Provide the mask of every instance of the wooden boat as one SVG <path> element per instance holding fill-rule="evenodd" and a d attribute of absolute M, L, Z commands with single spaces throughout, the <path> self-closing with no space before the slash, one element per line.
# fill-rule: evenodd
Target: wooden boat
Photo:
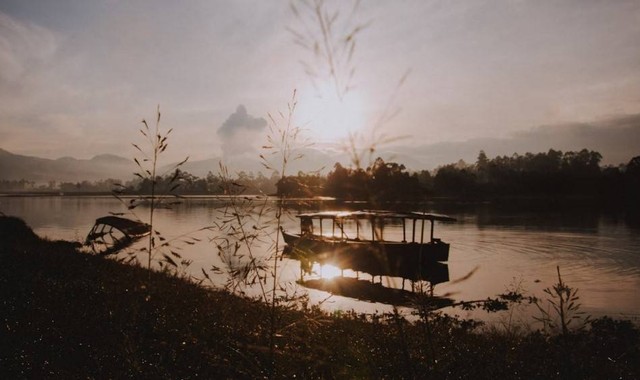
<path fill-rule="evenodd" d="M 449 245 L 434 237 L 434 225 L 436 221 L 451 222 L 456 219 L 445 215 L 414 212 L 403 213 L 386 211 L 358 211 L 354 212 L 327 211 L 296 215 L 300 220 L 300 234 L 294 234 L 281 230 L 287 244 L 286 253 L 307 265 L 313 262 L 333 265 L 339 268 L 364 272 L 374 275 L 397 276 L 414 280 L 425 278 L 435 262 L 447 262 L 449 255 Z M 402 227 L 402 241 L 385 240 L 384 227 L 390 223 Z M 430 234 L 425 240 L 425 224 L 430 221 Z M 347 224 L 355 225 L 355 232 L 353 227 L 348 231 Z M 326 220 L 330 220 L 330 225 L 326 225 Z"/>
<path fill-rule="evenodd" d="M 90 246 L 95 253 L 105 255 L 115 253 L 129 246 L 135 241 L 149 234 L 152 228 L 145 223 L 116 216 L 106 216 L 97 219 L 86 239 L 85 244 Z"/>

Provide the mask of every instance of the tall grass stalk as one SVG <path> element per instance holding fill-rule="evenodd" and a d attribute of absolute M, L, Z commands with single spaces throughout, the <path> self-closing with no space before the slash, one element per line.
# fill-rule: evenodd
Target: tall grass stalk
<path fill-rule="evenodd" d="M 229 198 L 221 219 L 215 224 L 222 234 L 215 238 L 221 259 L 226 263 L 229 271 L 229 281 L 226 288 L 235 293 L 241 285 L 251 285 L 259 283 L 262 302 L 269 303 L 269 296 L 265 284 L 267 267 L 254 252 L 254 245 L 264 240 L 265 227 L 262 220 L 267 209 L 267 198 L 263 197 L 257 206 L 253 198 L 242 196 L 246 187 L 234 181 L 230 176 L 227 167 L 220 162 L 220 178 L 224 192 Z M 231 260 L 243 258 L 244 251 L 248 258 L 248 262 L 235 263 Z"/>
<path fill-rule="evenodd" d="M 265 194 L 255 197 L 244 196 L 246 186 L 232 179 L 226 166 L 220 162 L 220 179 L 225 195 L 229 196 L 222 215 L 215 224 L 221 233 L 212 238 L 225 265 L 229 275 L 226 287 L 229 291 L 244 293 L 241 288 L 255 285 L 259 286 L 261 300 L 269 306 L 269 351 L 271 358 L 271 366 L 269 373 L 273 376 L 275 369 L 276 338 L 279 333 L 278 322 L 278 311 L 284 301 L 300 301 L 299 294 L 290 295 L 289 290 L 280 286 L 280 262 L 282 258 L 282 244 L 280 234 L 286 201 L 286 196 L 279 196 L 275 208 Z M 266 142 L 259 157 L 264 168 L 284 180 L 288 172 L 289 165 L 303 156 L 299 151 L 312 145 L 308 140 L 302 137 L 302 129 L 293 124 L 298 101 L 295 89 L 284 113 L 279 112 L 275 115 L 268 114 L 269 121 Z M 258 253 L 258 246 L 269 244 L 266 258 Z M 269 274 L 271 278 L 271 286 L 267 288 Z M 281 290 L 285 292 L 284 297 L 278 296 Z M 267 215 L 275 215 L 272 219 Z M 208 274 L 203 272 L 208 279 Z"/>
<path fill-rule="evenodd" d="M 287 105 L 287 111 L 286 115 L 279 111 L 277 120 L 272 114 L 268 114 L 269 122 L 269 133 L 267 137 L 267 144 L 263 146 L 264 153 L 260 155 L 264 168 L 271 171 L 278 171 L 281 180 L 285 180 L 289 163 L 304 157 L 298 150 L 313 145 L 301 136 L 302 129 L 294 125 L 294 118 L 297 106 L 297 91 L 294 90 L 290 101 Z M 270 353 L 274 360 L 275 339 L 277 327 L 276 322 L 276 315 L 278 299 L 277 294 L 279 281 L 278 276 L 279 261 L 282 257 L 280 240 L 282 221 L 286 195 L 280 194 L 275 212 L 276 235 L 273 250 L 273 260 L 272 275 L 273 279 L 271 293 L 270 340 Z"/>
<path fill-rule="evenodd" d="M 146 119 L 142 120 L 143 128 L 138 129 L 146 144 L 142 147 L 135 143 L 131 143 L 139 155 L 133 159 L 139 170 L 133 174 L 140 179 L 140 194 L 129 200 L 124 200 L 124 186 L 120 185 L 113 191 L 113 195 L 125 205 L 130 213 L 141 222 L 134 210 L 141 204 L 149 204 L 148 221 L 150 228 L 146 247 L 141 250 L 147 252 L 147 268 L 151 268 L 152 262 L 158 246 L 170 248 L 172 240 L 167 240 L 155 227 L 155 211 L 162 204 L 168 208 L 175 204 L 180 203 L 175 199 L 181 197 L 177 194 L 177 190 L 180 186 L 181 172 L 179 168 L 188 161 L 188 157 L 173 166 L 163 173 L 158 173 L 161 156 L 168 147 L 168 139 L 173 129 L 163 132 L 160 127 L 161 115 L 160 108 L 158 105 L 155 119 L 154 128 L 150 127 Z M 169 249 L 169 254 L 163 254 L 163 261 L 177 268 L 180 266 L 169 255 L 173 255 L 175 259 L 181 259 L 180 255 L 174 250 Z M 166 190 L 158 188 L 159 179 L 172 171 Z M 192 245 L 197 238 L 190 238 L 183 234 L 182 241 Z M 170 196 L 171 201 L 166 202 L 165 196 Z M 182 265 L 189 263 L 187 261 L 181 260 Z"/>
<path fill-rule="evenodd" d="M 304 59 L 300 61 L 313 86 L 318 90 L 318 82 L 331 80 L 338 100 L 342 100 L 354 86 L 353 82 L 356 71 L 354 59 L 357 43 L 357 38 L 370 23 L 360 23 L 355 20 L 360 4 L 359 0 L 352 2 L 353 6 L 345 18 L 338 10 L 329 6 L 325 0 L 303 0 L 290 3 L 292 12 L 298 25 L 287 29 L 292 34 L 294 44 L 300 46 L 310 55 L 309 59 Z"/>

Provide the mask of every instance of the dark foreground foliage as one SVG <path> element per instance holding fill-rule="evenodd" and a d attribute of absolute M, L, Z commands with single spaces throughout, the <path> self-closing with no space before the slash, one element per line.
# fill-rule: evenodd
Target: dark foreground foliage
<path fill-rule="evenodd" d="M 340 316 L 329 316 L 317 310 L 298 311 L 278 309 L 277 349 L 273 366 L 269 352 L 269 306 L 222 292 L 208 290 L 175 275 L 154 272 L 77 252 L 73 243 L 41 240 L 18 218 L 0 217 L 0 378 L 256 378 L 357 378 L 588 379 L 640 379 L 639 331 L 630 322 L 601 319 L 594 321 L 588 330 L 557 336 L 549 336 L 538 332 L 517 336 L 479 330 L 476 323 L 435 315 L 414 324 L 392 315 L 365 317 L 347 313 Z"/>

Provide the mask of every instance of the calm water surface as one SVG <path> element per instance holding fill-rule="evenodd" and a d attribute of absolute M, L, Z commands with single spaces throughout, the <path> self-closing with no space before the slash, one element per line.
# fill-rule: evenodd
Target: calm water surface
<path fill-rule="evenodd" d="M 457 223 L 436 225 L 436 236 L 451 244 L 450 259 L 448 266 L 450 281 L 436 285 L 436 294 L 449 296 L 457 300 L 483 299 L 517 287 L 531 294 L 544 297 L 543 289 L 552 285 L 557 279 L 556 266 L 560 266 L 563 278 L 570 286 L 578 288 L 583 311 L 594 316 L 608 315 L 638 320 L 640 316 L 640 298 L 637 293 L 640 288 L 640 229 L 629 226 L 613 215 L 602 215 L 584 210 L 533 212 L 502 211 L 489 206 L 455 207 L 433 205 L 429 211 L 445 213 L 458 218 Z M 0 197 L 0 211 L 6 214 L 21 217 L 40 235 L 53 239 L 83 240 L 97 218 L 124 209 L 113 197 Z M 210 198 L 189 198 L 172 209 L 157 210 L 157 229 L 169 237 L 191 232 L 212 224 L 221 214 L 226 202 Z M 202 276 L 200 268 L 209 269 L 212 265 L 224 266 L 215 247 L 208 239 L 216 235 L 216 231 L 196 234 L 203 242 L 185 248 L 183 256 L 193 261 L 189 270 L 196 276 Z M 308 291 L 312 302 L 324 301 L 321 306 L 329 310 L 354 310 L 362 312 L 389 311 L 390 306 L 377 303 L 369 303 L 339 296 L 328 297 L 328 293 L 302 288 L 297 290 Z M 293 287 L 299 276 L 299 263 L 294 260 L 283 259 L 280 281 Z M 488 319 L 505 318 L 504 314 L 489 316 L 454 309 L 447 312 L 460 315 Z M 284 222 L 284 229 L 298 231 L 296 211 L 291 210 Z M 401 236 L 402 232 L 391 228 L 384 235 L 391 241 L 394 234 Z M 400 286 L 399 279 L 383 279 L 387 285 Z M 227 280 L 222 274 L 213 279 L 220 286 Z M 455 281 L 464 277 L 473 271 L 473 275 L 462 281 Z M 523 315 L 532 314 L 535 310 L 521 311 Z"/>

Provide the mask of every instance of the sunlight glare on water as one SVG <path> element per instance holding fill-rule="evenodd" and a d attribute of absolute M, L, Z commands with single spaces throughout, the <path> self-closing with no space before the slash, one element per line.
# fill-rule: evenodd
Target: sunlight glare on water
<path fill-rule="evenodd" d="M 312 266 L 312 273 L 317 274 L 324 279 L 331 279 L 338 276 L 341 276 L 343 271 L 339 268 L 335 266 L 328 264 L 321 265 L 317 263 Z"/>

